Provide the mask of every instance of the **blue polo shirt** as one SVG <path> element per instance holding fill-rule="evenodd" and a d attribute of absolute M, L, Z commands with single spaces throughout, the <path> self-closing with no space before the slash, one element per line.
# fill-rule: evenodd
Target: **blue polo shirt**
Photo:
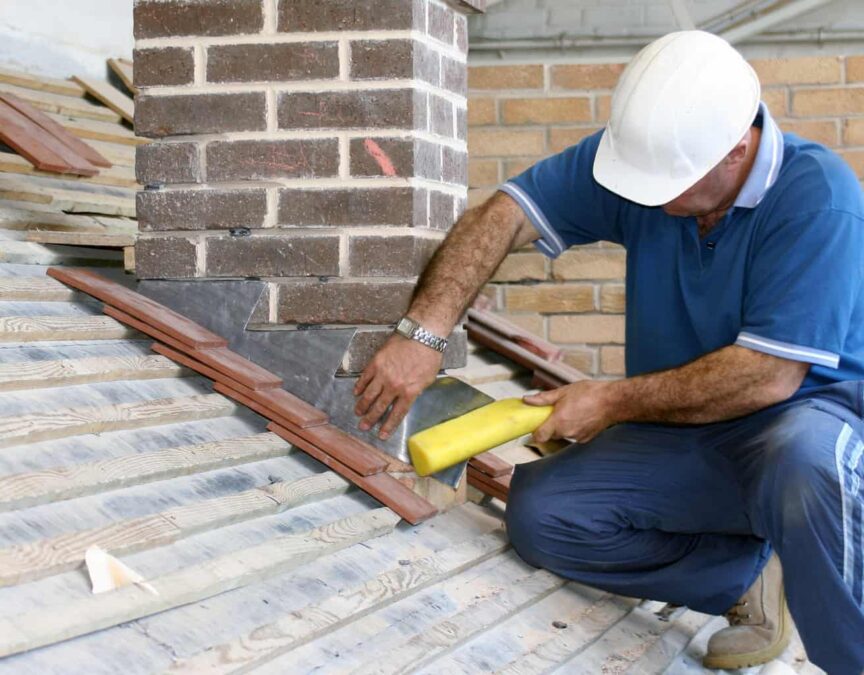
<path fill-rule="evenodd" d="M 763 129 L 753 168 L 732 209 L 706 236 L 700 239 L 696 219 L 668 216 L 661 208 L 640 206 L 609 191 L 594 181 L 592 168 L 601 132 L 541 162 L 499 188 L 518 202 L 541 236 L 535 246 L 553 259 L 571 246 L 605 240 L 623 245 L 627 249 L 626 372 L 630 376 L 677 367 L 708 353 L 733 344 L 812 365 L 801 388 L 806 389 L 839 381 L 864 379 L 864 198 L 856 176 L 837 155 L 817 144 L 780 131 L 763 103 L 755 124 Z"/>

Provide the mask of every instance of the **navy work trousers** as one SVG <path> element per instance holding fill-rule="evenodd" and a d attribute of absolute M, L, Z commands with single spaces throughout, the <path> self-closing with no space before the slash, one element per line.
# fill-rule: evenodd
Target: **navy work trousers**
<path fill-rule="evenodd" d="M 587 444 L 574 446 L 543 460 L 518 466 L 512 480 L 506 522 L 513 547 L 525 561 L 570 579 L 619 594 L 681 604 L 701 612 L 721 614 L 728 610 L 756 579 L 774 547 L 782 563 L 789 606 L 811 661 L 833 675 L 862 675 L 864 666 L 864 425 L 864 382 L 848 382 L 817 389 L 778 405 L 732 421 L 691 427 L 627 423 L 610 428 Z"/>

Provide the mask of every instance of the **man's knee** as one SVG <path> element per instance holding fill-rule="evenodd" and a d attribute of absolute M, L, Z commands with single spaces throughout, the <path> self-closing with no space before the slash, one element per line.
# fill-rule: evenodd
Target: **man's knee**
<path fill-rule="evenodd" d="M 783 528 L 803 526 L 819 512 L 839 507 L 839 482 L 836 459 L 837 446 L 851 430 L 836 417 L 817 408 L 794 408 L 783 414 L 766 430 L 762 439 L 764 453 L 762 458 L 763 468 L 754 496 L 758 501 L 760 509 L 771 513 L 773 526 Z"/>

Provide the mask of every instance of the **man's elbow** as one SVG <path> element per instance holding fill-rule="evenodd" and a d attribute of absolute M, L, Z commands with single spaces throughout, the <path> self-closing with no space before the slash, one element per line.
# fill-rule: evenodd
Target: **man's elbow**
<path fill-rule="evenodd" d="M 772 376 L 764 389 L 766 397 L 768 398 L 767 405 L 771 405 L 785 401 L 795 394 L 800 387 L 810 368 L 811 364 L 783 359 L 775 359 L 779 362 L 776 368 L 772 368 Z"/>

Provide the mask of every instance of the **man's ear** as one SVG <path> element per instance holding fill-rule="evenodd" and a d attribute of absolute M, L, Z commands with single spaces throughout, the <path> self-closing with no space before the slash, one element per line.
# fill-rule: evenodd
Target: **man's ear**
<path fill-rule="evenodd" d="M 730 165 L 735 165 L 743 162 L 747 155 L 747 151 L 752 138 L 752 134 L 748 131 L 744 138 L 728 153 L 724 161 Z"/>

